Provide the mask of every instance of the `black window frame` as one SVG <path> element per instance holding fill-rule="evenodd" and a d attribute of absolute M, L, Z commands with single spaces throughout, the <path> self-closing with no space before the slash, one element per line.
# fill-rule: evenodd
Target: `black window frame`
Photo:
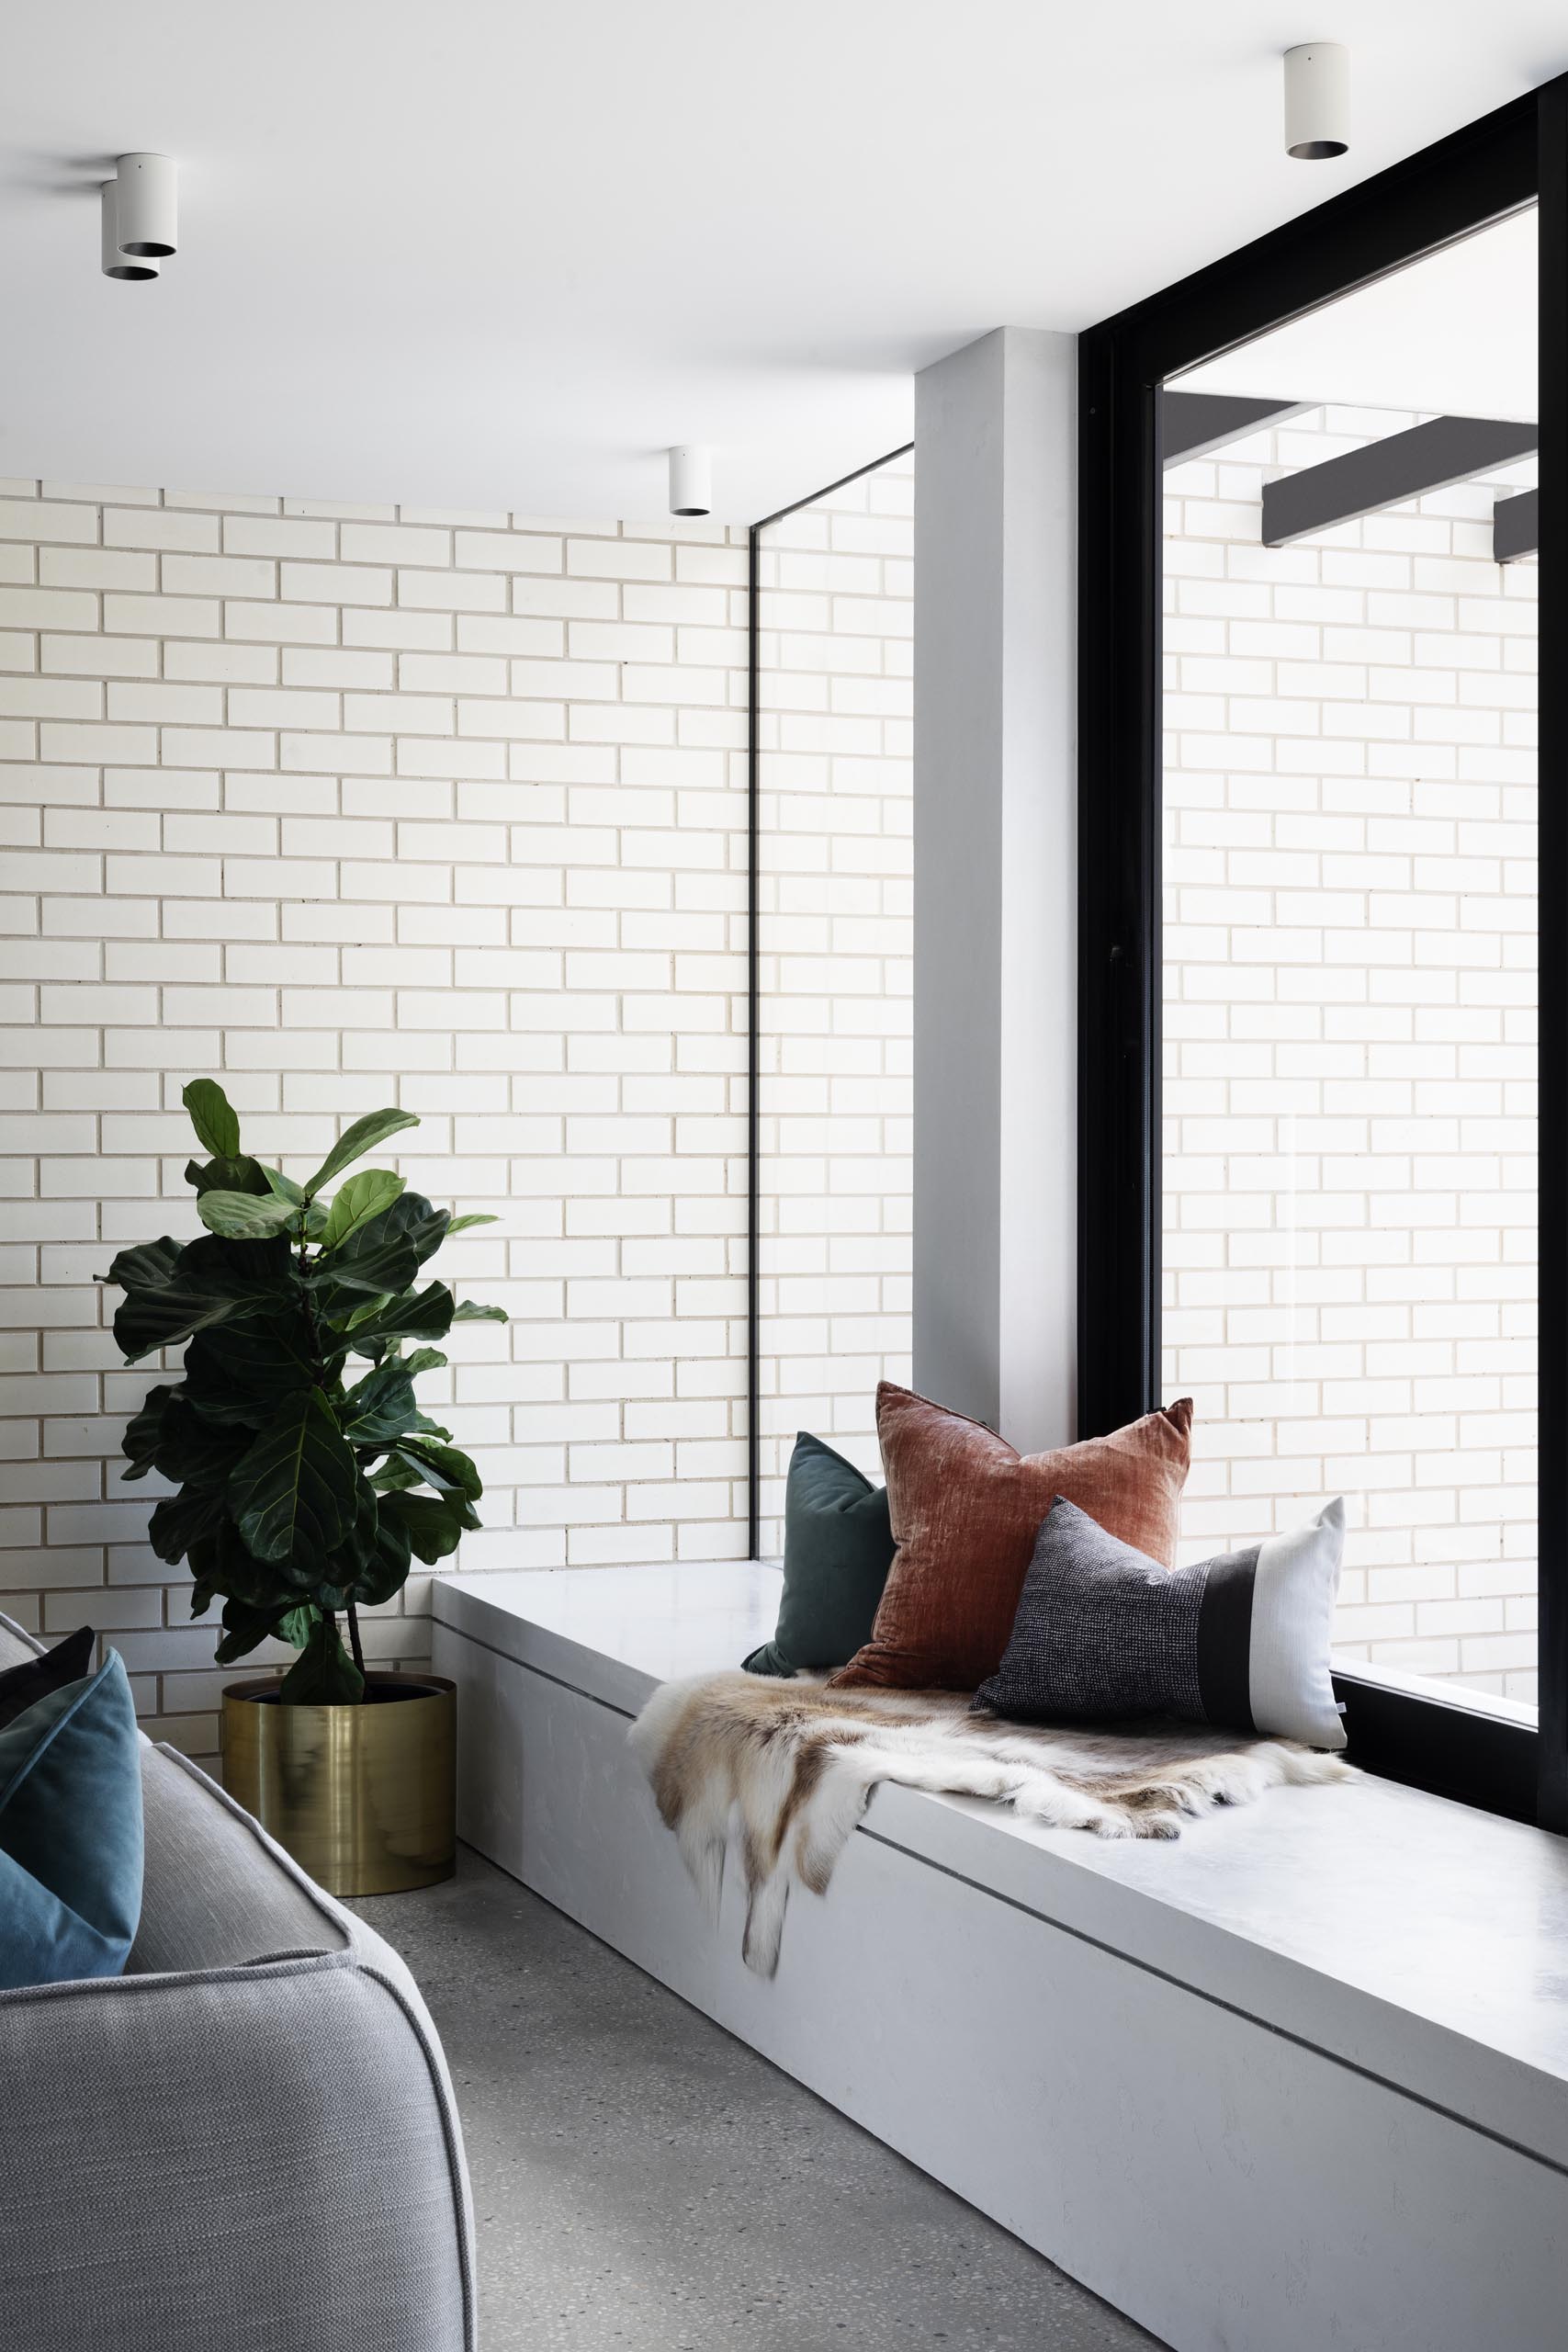
<path fill-rule="evenodd" d="M 1568 75 L 1561 76 L 1085 333 L 1079 351 L 1079 782 L 1080 820 L 1078 1366 L 1081 1432 L 1106 1431 L 1152 1408 L 1159 1395 L 1161 981 L 1161 474 L 1157 388 L 1165 379 L 1532 204 L 1540 205 L 1540 635 L 1542 647 L 1568 645 Z M 1512 1720 L 1472 1693 L 1439 1699 L 1369 1672 L 1336 1672 L 1354 1758 L 1383 1775 L 1562 1832 L 1568 1831 L 1568 1449 L 1549 1440 L 1568 1408 L 1568 927 L 1550 922 L 1540 929 L 1540 1726 Z M 1568 873 L 1568 803 L 1561 787 L 1568 748 L 1568 664 L 1541 661 L 1540 718 L 1540 904 L 1559 903 Z"/>

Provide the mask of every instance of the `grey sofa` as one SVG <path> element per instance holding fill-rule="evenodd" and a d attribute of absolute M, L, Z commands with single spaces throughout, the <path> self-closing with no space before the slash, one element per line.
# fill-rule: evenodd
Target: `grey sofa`
<path fill-rule="evenodd" d="M 381 1939 L 320 1891 L 214 1783 L 172 1749 L 142 1744 L 146 1879 L 141 1929 L 125 1976 L 0 1994 L 0 2340 L 10 2352 L 471 2352 L 477 2344 L 471 2212 L 460 2132 L 440 2042 L 406 1968 Z M 0 1617 L 0 1668 L 39 1646 Z"/>

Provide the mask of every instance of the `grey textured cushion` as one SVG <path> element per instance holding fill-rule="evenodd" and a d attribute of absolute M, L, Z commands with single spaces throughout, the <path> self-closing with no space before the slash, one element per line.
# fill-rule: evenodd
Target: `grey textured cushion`
<path fill-rule="evenodd" d="M 128 1975 L 0 1995 L 0 2341 L 8 2352 L 475 2352 L 477 2335 L 471 2211 L 459 2129 L 442 2050 L 412 1980 L 389 1946 L 321 1892 L 223 1792 L 174 1750 L 142 1746 L 148 1866 L 141 1926 Z M 0 1668 L 37 1650 L 22 1631 L 0 1620 Z"/>
<path fill-rule="evenodd" d="M 1174 1570 L 1119 1540 L 1064 1497 L 1055 1498 L 1041 1527 L 1001 1666 L 976 1692 L 976 1709 L 1031 1721 L 1106 1720 L 1166 1713 L 1242 1731 L 1286 1736 L 1323 1748 L 1342 1748 L 1346 1738 L 1331 1687 L 1329 1641 L 1344 1540 L 1344 1503 L 1336 1499 L 1302 1530 Z"/>
<path fill-rule="evenodd" d="M 142 1917 L 128 1965 L 129 1973 L 151 1973 L 232 1966 L 284 1953 L 347 1950 L 344 1916 L 288 1864 L 279 1849 L 223 1792 L 175 1752 L 150 1747 L 143 1751 L 145 1864 Z"/>

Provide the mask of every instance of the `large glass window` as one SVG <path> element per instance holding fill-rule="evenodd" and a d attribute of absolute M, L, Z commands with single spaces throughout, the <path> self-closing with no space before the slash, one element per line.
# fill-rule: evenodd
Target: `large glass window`
<path fill-rule="evenodd" d="M 873 1476 L 881 1475 L 874 1411 L 878 1379 L 910 1379 L 912 1035 L 912 788 L 913 458 L 906 451 L 770 522 L 757 533 L 758 1033 L 758 1216 L 759 1552 L 767 1558 L 782 1553 L 784 1476 L 797 1430 L 817 1432 Z"/>
<path fill-rule="evenodd" d="M 1536 1184 L 1536 215 L 1513 217 L 1179 378 L 1165 389 L 1161 1301 L 1164 1389 L 1195 1396 L 1201 1434 L 1183 1526 L 1190 1557 L 1296 1523 L 1328 1495 L 1345 1494 L 1350 1529 L 1337 1636 L 1339 1657 L 1531 1705 L 1537 1668 Z"/>

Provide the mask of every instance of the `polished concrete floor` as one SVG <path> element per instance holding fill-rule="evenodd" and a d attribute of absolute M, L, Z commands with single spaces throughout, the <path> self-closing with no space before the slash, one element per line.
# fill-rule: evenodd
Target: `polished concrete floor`
<path fill-rule="evenodd" d="M 504 1874 L 465 1851 L 457 1879 L 440 1889 L 355 1905 L 404 1955 L 425 1994 L 446 2050 L 461 2109 L 476 2199 L 484 2352 L 894 2352 L 937 2346 L 963 2352 L 1149 2352 L 1151 2338 Z"/>

